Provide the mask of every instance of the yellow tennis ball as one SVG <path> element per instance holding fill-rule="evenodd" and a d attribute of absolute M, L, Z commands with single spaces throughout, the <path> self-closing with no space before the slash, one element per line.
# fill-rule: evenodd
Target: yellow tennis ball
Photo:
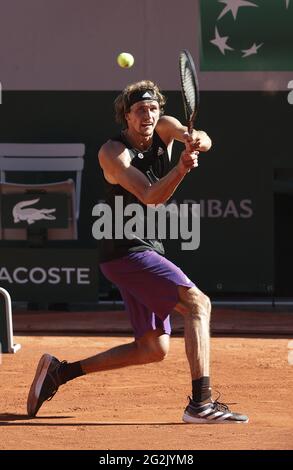
<path fill-rule="evenodd" d="M 117 57 L 117 62 L 121 68 L 129 68 L 133 66 L 134 62 L 134 58 L 131 53 L 121 52 Z"/>

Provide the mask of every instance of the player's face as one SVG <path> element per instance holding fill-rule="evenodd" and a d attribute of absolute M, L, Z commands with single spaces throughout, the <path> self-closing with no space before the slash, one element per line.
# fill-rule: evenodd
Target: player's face
<path fill-rule="evenodd" d="M 126 118 L 129 130 L 134 130 L 138 133 L 143 136 L 151 136 L 154 130 L 160 116 L 160 110 L 158 102 L 149 100 L 144 100 L 136 103 L 131 106 L 130 112 L 126 113 Z"/>

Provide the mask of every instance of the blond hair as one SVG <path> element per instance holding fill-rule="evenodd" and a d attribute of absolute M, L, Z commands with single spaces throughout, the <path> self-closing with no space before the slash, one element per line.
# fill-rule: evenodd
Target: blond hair
<path fill-rule="evenodd" d="M 160 91 L 157 85 L 153 82 L 149 80 L 144 80 L 128 85 L 118 96 L 114 102 L 115 113 L 115 117 L 116 121 L 124 127 L 127 127 L 127 122 L 124 115 L 130 111 L 130 96 L 134 93 L 140 91 L 152 90 L 159 105 L 160 109 L 160 115 L 164 114 L 164 106 L 166 102 L 166 98 Z"/>

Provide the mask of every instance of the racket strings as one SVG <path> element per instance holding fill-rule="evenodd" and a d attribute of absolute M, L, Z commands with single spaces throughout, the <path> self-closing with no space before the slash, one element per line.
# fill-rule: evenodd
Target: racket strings
<path fill-rule="evenodd" d="M 198 111 L 199 105 L 199 86 L 195 67 L 191 54 L 186 50 L 182 50 L 179 56 L 179 66 L 182 92 L 185 111 L 187 122 L 188 127 L 192 127 L 195 118 Z"/>
<path fill-rule="evenodd" d="M 183 88 L 185 97 L 190 108 L 190 112 L 193 113 L 195 109 L 196 103 L 196 99 L 195 90 L 194 86 L 193 75 L 189 68 L 185 68 L 185 72 L 183 82 Z"/>

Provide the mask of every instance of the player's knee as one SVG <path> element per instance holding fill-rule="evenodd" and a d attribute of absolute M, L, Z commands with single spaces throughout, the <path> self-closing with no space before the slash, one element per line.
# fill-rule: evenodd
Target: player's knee
<path fill-rule="evenodd" d="M 208 317 L 210 316 L 211 308 L 211 302 L 208 296 L 201 292 L 196 294 L 193 298 L 192 303 L 192 308 L 191 310 L 193 313 L 202 317 Z"/>
<path fill-rule="evenodd" d="M 197 316 L 210 316 L 211 308 L 211 303 L 209 297 L 197 288 L 196 287 L 188 288 L 183 287 L 179 287 L 179 294 L 180 302 L 178 305 L 178 311 L 184 315 L 193 314 Z"/>
<path fill-rule="evenodd" d="M 167 357 L 169 349 L 169 337 L 168 335 L 164 335 L 160 337 L 153 338 L 145 344 L 144 345 L 145 351 L 147 355 L 149 363 L 150 362 L 158 362 L 162 361 Z"/>
<path fill-rule="evenodd" d="M 166 358 L 167 354 L 166 354 L 162 351 L 152 351 L 150 354 L 149 358 L 149 362 L 160 362 L 162 361 Z"/>
<path fill-rule="evenodd" d="M 154 362 L 158 362 L 162 361 L 167 357 L 169 350 L 169 337 L 166 336 L 168 335 L 164 335 L 164 337 L 157 338 L 157 340 L 151 343 L 151 353 L 153 361 Z"/>
<path fill-rule="evenodd" d="M 168 349 L 164 348 L 166 347 L 158 346 L 153 351 L 153 362 L 158 362 L 162 361 L 167 357 L 168 353 Z"/>
<path fill-rule="evenodd" d="M 204 300 L 206 310 L 208 315 L 210 315 L 212 306 L 211 307 L 211 302 L 210 298 L 206 295 L 204 294 L 205 299 Z"/>

